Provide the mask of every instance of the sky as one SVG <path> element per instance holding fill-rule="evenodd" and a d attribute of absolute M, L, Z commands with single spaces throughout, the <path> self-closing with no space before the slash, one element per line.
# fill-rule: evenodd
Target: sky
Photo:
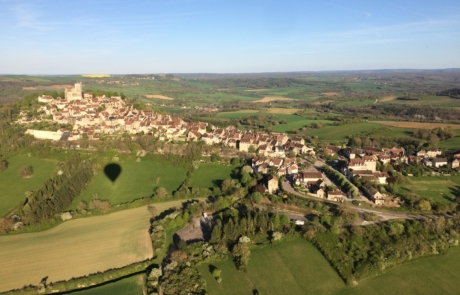
<path fill-rule="evenodd" d="M 89 74 L 93 73 L 116 74 L 155 73 L 231 73 L 397 69 L 427 69 L 460 68 L 460 0 L 390 0 L 386 1 L 374 0 L 281 1 L 269 0 L 116 0 L 112 1 L 100 0 L 0 0 L 0 74 Z"/>

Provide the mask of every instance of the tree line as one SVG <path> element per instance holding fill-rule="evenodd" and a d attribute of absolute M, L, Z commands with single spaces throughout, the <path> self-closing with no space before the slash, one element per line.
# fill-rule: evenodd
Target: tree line
<path fill-rule="evenodd" d="M 52 218 L 56 214 L 69 207 L 72 203 L 73 199 L 79 195 L 81 191 L 85 188 L 92 178 L 94 174 L 93 170 L 97 164 L 92 158 L 85 158 L 77 154 L 70 157 L 62 164 L 58 175 L 54 176 L 49 179 L 36 191 L 26 193 L 27 198 L 19 213 L 22 217 L 25 224 L 31 224 L 40 222 L 40 221 Z"/>

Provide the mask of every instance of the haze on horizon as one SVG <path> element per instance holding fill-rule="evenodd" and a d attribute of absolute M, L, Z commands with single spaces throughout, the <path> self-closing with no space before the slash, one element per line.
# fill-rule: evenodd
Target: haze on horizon
<path fill-rule="evenodd" d="M 101 73 L 115 74 L 134 73 L 195 73 L 199 72 L 220 73 L 394 69 L 423 69 L 460 68 L 460 4 L 459 0 L 431 1 L 399 0 L 379 1 L 287 1 L 197 0 L 119 1 L 96 0 L 92 1 L 0 0 L 0 74 L 70 74 Z"/>

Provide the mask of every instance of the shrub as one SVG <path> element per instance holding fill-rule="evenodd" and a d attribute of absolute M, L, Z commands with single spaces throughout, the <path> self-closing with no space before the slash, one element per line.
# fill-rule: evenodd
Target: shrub
<path fill-rule="evenodd" d="M 105 213 L 109 212 L 111 207 L 109 202 L 107 201 L 103 201 L 98 199 L 94 199 L 96 200 L 91 201 L 90 205 L 90 209 L 95 209 L 103 213 Z"/>
<path fill-rule="evenodd" d="M 20 168 L 18 172 L 19 176 L 23 178 L 27 178 L 32 177 L 33 173 L 33 167 L 25 165 Z"/>
<path fill-rule="evenodd" d="M 3 160 L 1 161 L 0 162 L 0 172 L 5 171 L 8 167 L 9 164 L 7 160 Z"/>

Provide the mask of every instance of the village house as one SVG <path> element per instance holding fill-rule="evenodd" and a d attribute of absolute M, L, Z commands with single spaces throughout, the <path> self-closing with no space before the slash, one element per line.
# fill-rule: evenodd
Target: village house
<path fill-rule="evenodd" d="M 448 158 L 433 158 L 432 161 L 432 167 L 436 167 L 436 168 L 444 166 L 446 166 L 448 162 L 447 159 Z"/>
<path fill-rule="evenodd" d="M 370 187 L 372 188 L 367 189 L 366 193 L 371 200 L 372 201 L 377 205 L 383 205 L 384 203 L 384 196 L 378 191 L 374 188 Z"/>
<path fill-rule="evenodd" d="M 267 189 L 268 193 L 272 194 L 278 191 L 279 186 L 278 185 L 278 178 L 275 176 L 269 176 L 267 182 Z"/>
<path fill-rule="evenodd" d="M 319 180 L 323 180 L 323 176 L 321 172 L 309 171 L 302 171 L 300 172 L 299 172 L 296 178 L 296 184 L 299 185 L 306 187 L 309 187 L 309 185 L 316 185 L 318 181 Z"/>
<path fill-rule="evenodd" d="M 460 166 L 460 161 L 457 159 L 455 159 L 451 161 L 450 164 L 451 168 L 454 169 L 459 168 Z"/>
<path fill-rule="evenodd" d="M 438 150 L 419 150 L 416 155 L 419 157 L 430 158 L 434 158 L 441 155 L 442 153 L 442 151 Z"/>
<path fill-rule="evenodd" d="M 389 176 L 387 172 L 374 172 L 374 176 L 378 181 L 379 184 L 386 184 L 387 181 L 386 181 Z"/>
<path fill-rule="evenodd" d="M 323 188 L 321 188 L 317 190 L 316 193 L 316 197 L 320 198 L 324 198 L 325 196 L 325 192 Z"/>
<path fill-rule="evenodd" d="M 327 194 L 327 199 L 332 201 L 339 202 L 343 201 L 344 199 L 344 195 L 341 191 L 337 190 L 333 191 L 328 191 Z"/>

